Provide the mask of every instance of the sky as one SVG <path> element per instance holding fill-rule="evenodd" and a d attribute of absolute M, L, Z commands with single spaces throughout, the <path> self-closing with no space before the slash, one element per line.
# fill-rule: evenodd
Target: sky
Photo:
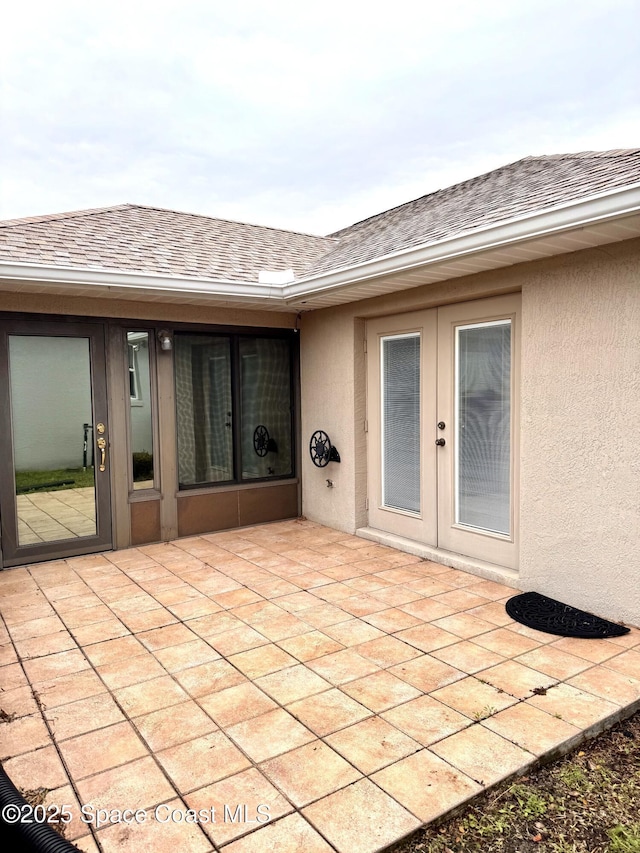
<path fill-rule="evenodd" d="M 0 65 L 0 219 L 130 203 L 161 207 L 323 235 L 391 207 L 530 155 L 640 146 L 640 4 L 635 0 L 447 0 L 388 0 L 384 3 L 325 0 L 321 3 L 194 0 L 114 0 L 101 4 L 63 0 L 25 0 L 5 7 Z"/>

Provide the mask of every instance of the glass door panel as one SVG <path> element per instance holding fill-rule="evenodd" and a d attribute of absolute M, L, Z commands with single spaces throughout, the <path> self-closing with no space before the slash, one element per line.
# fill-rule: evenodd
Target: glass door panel
<path fill-rule="evenodd" d="M 95 535 L 97 530 L 93 449 L 92 397 L 89 339 L 85 338 L 9 335 L 9 369 L 10 373 L 14 476 L 19 546 Z"/>
<path fill-rule="evenodd" d="M 382 453 L 382 502 L 384 506 L 416 513 L 420 511 L 420 334 L 411 334 L 381 338 Z"/>
<path fill-rule="evenodd" d="M 103 331 L 101 326 L 6 321 L 0 325 L 0 505 L 2 524 L 2 554 L 4 566 L 94 551 L 111 547 L 108 425 L 107 421 Z"/>
<path fill-rule="evenodd" d="M 455 415 L 456 439 L 456 521 L 460 524 L 506 535 L 510 534 L 511 471 L 510 460 L 511 436 L 511 320 L 500 321 L 456 327 L 456 410 Z"/>

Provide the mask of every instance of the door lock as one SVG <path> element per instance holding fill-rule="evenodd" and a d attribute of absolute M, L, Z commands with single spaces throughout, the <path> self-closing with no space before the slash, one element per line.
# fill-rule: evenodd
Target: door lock
<path fill-rule="evenodd" d="M 444 438 L 440 438 L 434 441 L 437 446 L 445 446 L 446 442 Z"/>
<path fill-rule="evenodd" d="M 444 421 L 441 421 L 437 423 L 438 429 L 443 430 L 445 429 L 446 425 Z"/>

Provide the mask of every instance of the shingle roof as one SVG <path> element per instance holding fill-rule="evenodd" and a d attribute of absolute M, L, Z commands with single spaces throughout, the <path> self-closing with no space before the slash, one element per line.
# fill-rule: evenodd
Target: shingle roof
<path fill-rule="evenodd" d="M 186 278 L 207 278 L 256 283 L 260 272 L 292 269 L 296 277 L 321 274 L 450 237 L 614 189 L 640 181 L 640 149 L 543 156 L 531 156 L 456 185 L 429 194 L 323 237 L 131 204 L 0 222 L 0 261 L 161 274 Z"/>
<path fill-rule="evenodd" d="M 339 239 L 338 244 L 313 265 L 313 274 L 349 266 L 401 250 L 466 233 L 475 229 L 640 181 L 640 149 L 541 156 L 530 156 L 482 175 L 424 196 L 340 230 L 329 236 Z"/>
<path fill-rule="evenodd" d="M 336 243 L 334 239 L 144 206 L 126 204 L 118 206 L 0 222 L 0 260 L 59 266 L 161 274 L 177 277 L 222 279 L 243 282 L 257 282 L 259 271 L 281 271 L 291 269 L 298 275 Z"/>

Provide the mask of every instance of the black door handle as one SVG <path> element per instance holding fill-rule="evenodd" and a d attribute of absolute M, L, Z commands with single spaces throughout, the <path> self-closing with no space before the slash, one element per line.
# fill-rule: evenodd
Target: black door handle
<path fill-rule="evenodd" d="M 440 438 L 434 441 L 437 446 L 445 446 L 446 442 L 444 438 Z"/>

